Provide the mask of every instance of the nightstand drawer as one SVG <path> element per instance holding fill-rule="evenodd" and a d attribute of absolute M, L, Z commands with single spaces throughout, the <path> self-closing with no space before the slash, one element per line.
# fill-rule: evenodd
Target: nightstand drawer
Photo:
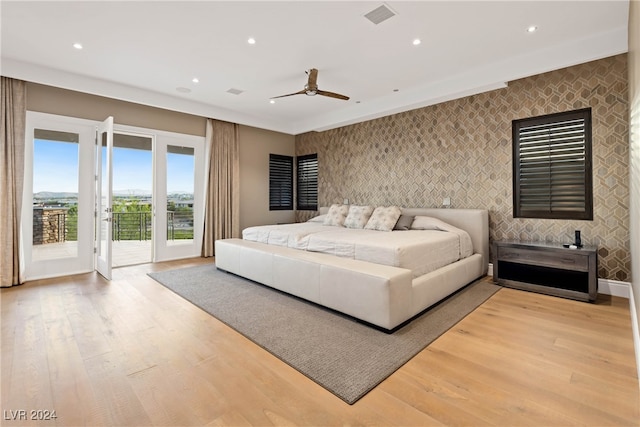
<path fill-rule="evenodd" d="M 582 254 L 578 252 L 572 253 L 565 251 L 561 253 L 548 252 L 540 250 L 512 247 L 498 247 L 498 259 L 504 261 L 533 265 L 537 265 L 556 268 L 584 271 L 589 271 L 589 254 Z M 579 252 L 579 249 L 574 250 Z"/>

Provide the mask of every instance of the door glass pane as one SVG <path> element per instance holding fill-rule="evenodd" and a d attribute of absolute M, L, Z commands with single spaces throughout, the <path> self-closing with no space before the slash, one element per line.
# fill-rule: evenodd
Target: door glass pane
<path fill-rule="evenodd" d="M 49 259 L 72 258 L 78 256 L 78 196 L 79 156 L 79 135 L 75 133 L 61 132 L 35 128 L 34 133 L 33 170 L 33 236 L 32 261 L 40 261 Z"/>
<path fill-rule="evenodd" d="M 107 163 L 107 132 L 100 133 L 100 137 L 102 148 L 101 157 L 101 162 L 100 171 L 101 169 L 100 193 L 101 197 L 99 203 L 98 211 L 99 223 L 98 221 L 99 244 L 97 248 L 97 256 L 100 257 L 104 256 L 107 252 L 108 227 L 107 221 L 109 221 L 109 213 L 107 213 L 109 192 L 108 184 Z"/>
<path fill-rule="evenodd" d="M 194 192 L 195 172 L 194 151 L 193 147 L 184 147 L 169 145 L 167 149 L 167 182 L 167 245 L 193 244 L 194 234 Z"/>
<path fill-rule="evenodd" d="M 114 133 L 113 166 L 113 182 L 112 263 L 113 267 L 151 262 L 152 254 L 152 138 L 145 136 Z"/>

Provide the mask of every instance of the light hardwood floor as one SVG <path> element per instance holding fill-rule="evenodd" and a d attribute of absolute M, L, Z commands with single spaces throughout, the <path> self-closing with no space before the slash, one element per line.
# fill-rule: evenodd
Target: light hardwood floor
<path fill-rule="evenodd" d="M 359 401 L 350 406 L 242 336 L 149 278 L 146 272 L 210 263 L 212 259 L 192 259 L 114 269 L 114 280 L 108 283 L 94 273 L 39 281 L 1 291 L 1 325 L 2 425 L 118 426 L 169 425 L 243 426 L 248 425 L 331 425 L 606 426 L 640 425 L 639 396 L 628 301 L 620 298 L 601 296 L 595 305 L 504 288 Z M 31 420 L 32 410 L 55 410 L 57 418 L 51 421 Z M 23 409 L 28 420 L 10 420 L 21 416 Z"/>

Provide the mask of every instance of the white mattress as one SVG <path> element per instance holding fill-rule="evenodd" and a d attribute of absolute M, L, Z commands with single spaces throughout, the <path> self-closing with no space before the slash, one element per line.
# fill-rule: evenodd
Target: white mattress
<path fill-rule="evenodd" d="M 327 226 L 317 222 L 298 223 L 273 225 L 257 226 L 249 227 L 243 230 L 242 235 L 243 239 L 258 242 L 304 250 L 307 250 L 308 239 L 311 234 L 338 229 L 342 227 Z"/>
<path fill-rule="evenodd" d="M 430 272 L 469 256 L 473 253 L 471 240 L 468 234 L 462 230 L 455 232 L 432 230 L 415 230 L 384 232 L 380 231 L 357 229 L 336 228 L 332 230 L 308 235 L 306 250 L 330 254 L 337 256 L 356 259 L 386 265 L 405 268 L 411 270 L 414 278 Z"/>
<path fill-rule="evenodd" d="M 431 230 L 413 230 L 388 232 L 330 226 L 315 222 L 248 227 L 243 231 L 243 239 L 296 249 L 330 254 L 336 256 L 361 260 L 386 265 L 405 268 L 411 270 L 414 278 L 425 274 L 474 254 L 471 239 L 467 232 L 452 226 L 449 231 Z"/>

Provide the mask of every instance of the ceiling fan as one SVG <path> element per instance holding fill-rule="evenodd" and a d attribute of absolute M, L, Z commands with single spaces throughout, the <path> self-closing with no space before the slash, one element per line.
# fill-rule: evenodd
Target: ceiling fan
<path fill-rule="evenodd" d="M 272 99 L 291 96 L 293 95 L 304 94 L 311 96 L 319 95 L 345 100 L 349 100 L 349 97 L 344 95 L 332 92 L 327 91 L 319 90 L 317 85 L 317 81 L 318 69 L 313 68 L 305 72 L 309 75 L 308 81 L 303 90 L 294 93 L 273 97 Z"/>

